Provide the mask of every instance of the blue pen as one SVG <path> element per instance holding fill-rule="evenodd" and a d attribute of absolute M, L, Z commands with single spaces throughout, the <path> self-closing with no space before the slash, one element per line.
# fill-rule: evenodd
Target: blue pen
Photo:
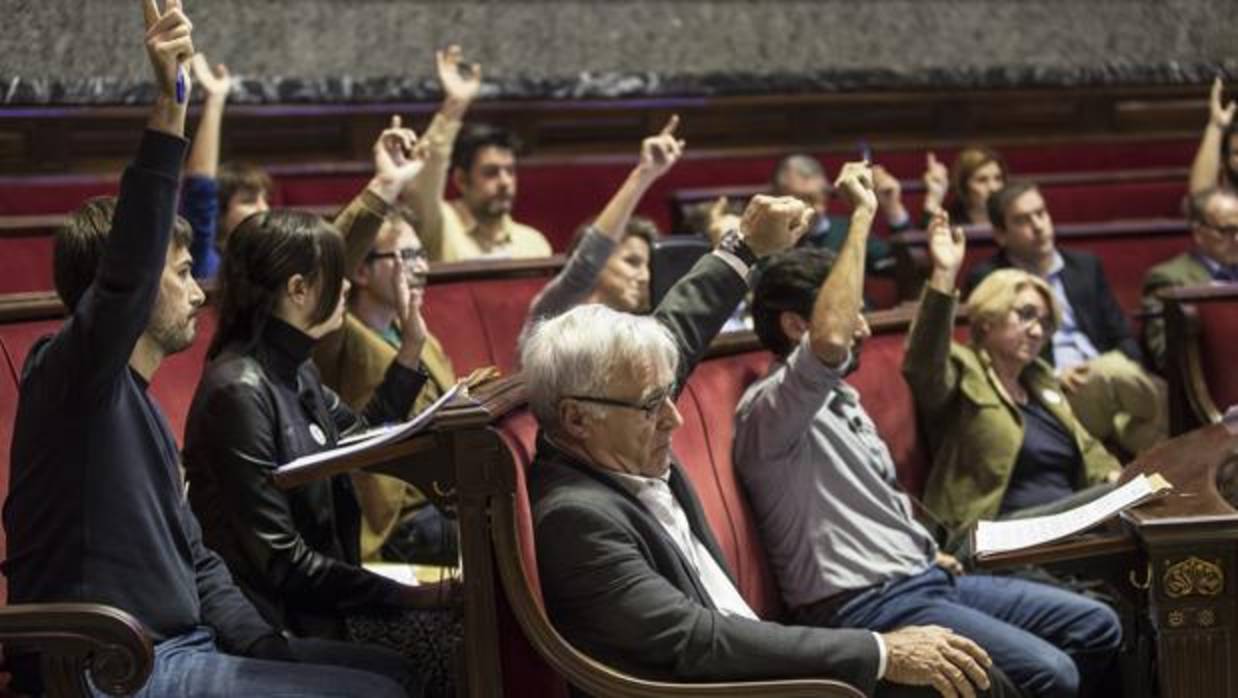
<path fill-rule="evenodd" d="M 184 74 L 181 68 L 178 67 L 177 72 L 177 76 L 175 88 L 176 92 L 176 101 L 179 105 L 185 103 L 186 99 L 186 86 Z"/>

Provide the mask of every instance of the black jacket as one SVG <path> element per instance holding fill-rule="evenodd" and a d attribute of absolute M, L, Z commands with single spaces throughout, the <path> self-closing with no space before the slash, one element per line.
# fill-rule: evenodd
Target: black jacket
<path fill-rule="evenodd" d="M 1059 249 L 1064 265 L 1062 272 L 1063 286 L 1079 327 L 1101 353 L 1113 350 L 1119 350 L 1137 363 L 1142 363 L 1142 354 L 1121 307 L 1112 293 L 1099 258 L 1086 252 Z M 972 268 L 968 275 L 965 286 L 966 296 L 993 270 L 1014 267 L 1004 250 Z M 1046 342 L 1044 357 L 1052 365 L 1052 342 Z"/>
<path fill-rule="evenodd" d="M 195 394 L 187 422 L 184 453 L 191 505 L 202 522 L 206 543 L 221 554 L 241 586 L 271 623 L 305 636 L 343 637 L 343 616 L 350 611 L 379 611 L 397 604 L 403 586 L 359 567 L 360 508 L 347 474 L 282 491 L 270 481 L 272 470 L 302 456 L 334 446 L 342 435 L 364 429 L 368 425 L 405 419 L 426 375 L 393 363 L 362 416 L 355 413 L 321 382 L 316 369 L 308 359 L 314 340 L 290 326 L 272 317 L 259 340 L 250 346 L 232 342 L 209 364 Z"/>
<path fill-rule="evenodd" d="M 692 569 L 654 516 L 633 496 L 608 477 L 540 439 L 529 482 L 540 577 L 548 615 L 568 641 L 597 660 L 644 678 L 682 681 L 718 681 L 808 677 L 843 679 L 870 694 L 876 682 L 878 646 L 869 631 L 794 627 L 728 616 L 718 611 Z M 681 386 L 725 319 L 747 290 L 745 282 L 723 261 L 713 254 L 705 256 L 668 294 L 653 315 L 670 329 L 681 354 L 677 377 Z M 701 505 L 678 464 L 673 466 L 670 485 L 694 532 L 725 571 L 726 563 L 703 515 Z"/>

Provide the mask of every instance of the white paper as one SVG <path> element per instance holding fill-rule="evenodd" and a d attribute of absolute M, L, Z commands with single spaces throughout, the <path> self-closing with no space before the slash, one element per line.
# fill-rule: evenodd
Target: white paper
<path fill-rule="evenodd" d="M 975 533 L 975 554 L 988 555 L 1022 549 L 1055 541 L 1081 532 L 1099 524 L 1120 512 L 1155 496 L 1169 485 L 1158 475 L 1151 478 L 1141 474 L 1119 488 L 1093 501 L 1068 511 L 1052 515 L 1005 521 L 979 521 Z"/>
<path fill-rule="evenodd" d="M 456 396 L 462 388 L 463 383 L 457 383 L 430 405 L 407 422 L 379 427 L 368 431 L 360 435 L 360 440 L 352 439 L 337 447 L 298 458 L 281 467 L 281 469 L 294 469 L 344 457 L 405 439 L 419 431 L 427 424 L 440 408 Z"/>

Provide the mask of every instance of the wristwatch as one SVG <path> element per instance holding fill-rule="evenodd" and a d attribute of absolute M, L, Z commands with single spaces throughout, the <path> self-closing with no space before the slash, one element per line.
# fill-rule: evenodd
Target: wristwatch
<path fill-rule="evenodd" d="M 728 252 L 736 257 L 750 268 L 756 265 L 758 257 L 747 244 L 737 229 L 732 229 L 723 235 L 718 244 L 718 249 Z"/>

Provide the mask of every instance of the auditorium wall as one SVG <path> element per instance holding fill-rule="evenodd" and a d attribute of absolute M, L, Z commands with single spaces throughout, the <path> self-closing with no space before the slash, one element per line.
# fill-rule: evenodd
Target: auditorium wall
<path fill-rule="evenodd" d="M 1238 78 L 1238 56 L 1234 41 L 1238 4 L 1233 0 L 869 0 L 767 1 L 617 0 L 593 2 L 546 0 L 455 2 L 414 0 L 185 0 L 198 48 L 244 77 L 234 101 L 250 103 L 413 100 L 435 97 L 432 49 L 456 41 L 485 66 L 488 97 L 526 98 L 710 95 L 946 87 L 997 88 L 1012 86 L 1173 85 L 1205 83 L 1217 71 Z M 139 0 L 0 0 L 0 104 L 135 103 L 150 97 L 147 69 L 139 44 Z"/>

